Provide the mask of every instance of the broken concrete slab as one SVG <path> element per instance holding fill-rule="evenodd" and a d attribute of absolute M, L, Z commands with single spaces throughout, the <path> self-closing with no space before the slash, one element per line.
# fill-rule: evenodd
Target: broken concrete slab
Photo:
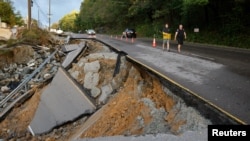
<path fill-rule="evenodd" d="M 77 44 L 68 44 L 64 45 L 61 47 L 63 52 L 66 52 L 64 53 L 70 52 L 79 48 L 79 45 Z"/>
<path fill-rule="evenodd" d="M 10 29 L 8 28 L 0 28 L 0 40 L 9 40 L 11 37 L 12 33 Z"/>
<path fill-rule="evenodd" d="M 85 114 L 89 114 L 93 113 L 96 109 L 96 107 L 75 82 L 67 73 L 64 69 L 60 67 L 57 73 L 49 85 L 44 91 L 41 96 L 41 99 L 37 110 L 33 119 L 30 124 L 28 128 L 30 132 L 34 135 L 46 133 L 50 131 L 54 128 L 67 122 L 72 121 L 81 116 Z"/>
<path fill-rule="evenodd" d="M 68 44 L 70 40 L 70 38 L 72 37 L 68 36 L 67 37 L 65 40 L 65 44 Z"/>
<path fill-rule="evenodd" d="M 84 48 L 85 46 L 86 48 L 85 43 L 81 42 L 79 45 L 79 47 L 75 50 L 72 51 L 68 53 L 62 64 L 62 67 L 66 68 L 70 67 L 69 66 L 76 57 L 81 53 Z"/>

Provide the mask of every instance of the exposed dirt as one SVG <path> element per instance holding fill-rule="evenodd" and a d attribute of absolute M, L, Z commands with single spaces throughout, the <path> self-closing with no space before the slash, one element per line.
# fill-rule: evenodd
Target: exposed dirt
<path fill-rule="evenodd" d="M 23 104 L 15 107 L 8 115 L 0 124 L 0 138 L 6 139 L 10 139 L 14 140 L 17 139 L 21 139 L 23 140 L 32 138 L 32 135 L 28 133 L 27 132 L 27 128 L 31 121 L 35 113 L 36 109 L 38 105 L 39 104 L 41 91 L 38 88 L 37 91 L 32 97 L 32 98 Z"/>
<path fill-rule="evenodd" d="M 145 74 L 141 74 L 135 69 L 130 74 L 123 87 L 108 103 L 103 111 L 103 115 L 101 119 L 97 121 L 95 125 L 87 130 L 81 137 L 93 137 L 104 136 L 123 135 L 126 131 L 133 135 L 139 135 L 143 132 L 143 128 L 138 124 L 137 117 L 141 116 L 144 120 L 144 124 L 146 125 L 151 122 L 152 118 L 150 114 L 151 110 L 140 100 L 143 98 L 148 98 L 155 102 L 157 108 L 163 107 L 167 111 L 171 112 L 172 107 L 174 103 L 172 98 L 168 97 L 163 91 L 159 82 L 156 80 L 149 77 Z M 37 88 L 37 91 L 28 101 L 21 105 L 15 107 L 9 114 L 0 124 L 0 138 L 6 138 L 6 137 L 15 139 L 17 137 L 20 139 L 26 139 L 39 140 L 39 138 L 50 140 L 67 140 L 66 136 L 59 135 L 54 137 L 49 137 L 51 134 L 46 135 L 38 137 L 33 137 L 28 131 L 27 133 L 27 128 L 33 117 L 40 100 L 40 95 L 43 91 Z M 64 125 L 69 127 L 62 127 L 69 131 L 68 138 L 75 133 L 80 126 Z M 142 88 L 144 93 L 137 93 L 136 88 L 137 90 L 140 81 L 144 81 L 144 83 L 147 83 L 147 87 Z M 173 132 L 177 131 L 179 126 L 186 122 L 184 121 L 173 122 L 172 128 Z M 174 112 L 165 118 L 166 121 L 171 121 L 172 116 Z M 113 67 L 106 67 L 106 72 L 113 72 L 107 69 L 113 69 Z M 114 62 L 109 65 L 114 65 Z M 106 77 L 101 77 L 104 79 Z M 62 138 L 58 137 L 61 136 Z"/>
<path fill-rule="evenodd" d="M 87 117 L 81 118 L 71 123 L 68 123 L 58 128 L 47 134 L 38 136 L 32 136 L 30 132 L 28 132 L 27 128 L 33 117 L 40 100 L 40 96 L 43 89 L 37 88 L 35 93 L 29 100 L 22 104 L 15 107 L 0 124 L 0 139 L 5 139 L 14 141 L 17 140 L 25 140 L 38 141 L 42 140 L 49 141 L 58 141 L 69 140 L 73 138 L 78 134 L 81 134 L 81 137 L 96 137 L 103 136 L 126 135 L 140 135 L 145 133 L 145 127 L 151 123 L 153 119 L 150 107 L 141 100 L 145 98 L 149 99 L 154 102 L 156 109 L 163 108 L 168 114 L 162 119 L 167 123 L 168 127 L 173 134 L 178 134 L 180 126 L 185 124 L 186 120 L 178 120 L 175 118 L 177 111 L 173 109 L 175 102 L 172 97 L 168 96 L 163 90 L 162 86 L 158 80 L 150 76 L 145 72 L 142 71 L 138 68 L 131 68 L 127 78 L 124 83 L 124 84 L 102 109 L 102 117 L 96 121 L 94 125 L 82 132 L 82 126 L 85 122 Z M 99 60 L 102 64 L 106 64 L 105 70 L 107 75 L 101 77 L 101 79 L 108 79 L 111 77 L 109 72 L 113 71 L 115 62 L 111 62 L 106 60 Z M 138 119 L 140 117 L 144 120 L 143 127 Z M 22 50 L 17 52 L 27 52 L 25 47 Z M 102 48 L 100 47 L 96 47 L 95 49 Z M 13 60 L 20 60 L 18 59 L 10 59 Z M 139 93 L 138 89 L 142 90 Z"/>
<path fill-rule="evenodd" d="M 23 46 L 22 45 L 14 48 L 2 49 L 0 51 L 0 61 L 1 59 L 0 65 L 0 69 L 11 64 L 15 62 L 16 63 L 21 64 L 26 63 L 33 58 L 34 52 L 34 51 L 31 46 L 27 45 Z"/>
<path fill-rule="evenodd" d="M 123 135 L 126 133 L 129 135 L 140 135 L 144 133 L 143 128 L 138 122 L 137 117 L 142 117 L 144 120 L 144 126 L 146 126 L 152 122 L 151 110 L 148 106 L 143 103 L 142 98 L 149 98 L 155 103 L 157 108 L 165 108 L 165 110 L 171 113 L 171 110 L 174 104 L 173 99 L 167 96 L 163 91 L 160 83 L 156 80 L 151 78 L 146 75 L 141 76 L 141 74 L 135 69 L 130 75 L 125 83 L 123 88 L 119 91 L 119 93 L 114 96 L 103 110 L 103 116 L 90 128 L 81 135 L 81 137 L 91 137 L 106 136 Z M 176 132 L 179 126 L 186 122 L 184 121 L 178 121 L 173 123 L 172 127 L 172 131 Z M 147 87 L 143 87 L 143 93 L 138 93 L 136 89 L 139 87 L 139 82 L 143 82 L 148 84 Z M 165 121 L 173 121 L 172 117 L 173 113 L 165 117 Z"/>

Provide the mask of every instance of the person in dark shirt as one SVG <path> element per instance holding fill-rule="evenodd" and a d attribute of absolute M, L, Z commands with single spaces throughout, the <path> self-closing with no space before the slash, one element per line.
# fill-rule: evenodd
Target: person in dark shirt
<path fill-rule="evenodd" d="M 175 41 L 177 38 L 178 46 L 178 52 L 182 51 L 181 50 L 181 46 L 183 45 L 184 39 L 186 39 L 186 33 L 184 29 L 182 24 L 180 24 L 178 29 L 176 30 L 175 37 Z"/>
<path fill-rule="evenodd" d="M 167 51 L 170 51 L 169 42 L 169 41 L 171 37 L 170 30 L 167 23 L 166 25 L 165 23 L 165 26 L 162 31 L 163 37 L 163 42 L 162 47 L 164 51 L 165 48 L 166 43 L 167 45 Z"/>

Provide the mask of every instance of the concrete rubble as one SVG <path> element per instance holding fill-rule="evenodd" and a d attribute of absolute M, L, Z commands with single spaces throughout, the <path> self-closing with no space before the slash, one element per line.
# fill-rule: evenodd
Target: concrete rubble
<path fill-rule="evenodd" d="M 65 59 L 62 64 L 62 65 L 64 68 L 68 68 L 71 64 L 74 59 L 81 53 L 85 46 L 85 42 L 81 42 L 75 50 L 74 51 L 75 46 L 73 46 L 73 48 L 69 53 L 68 52 L 66 57 Z M 70 45 L 66 45 L 65 49 L 67 50 L 65 51 L 69 51 L 69 49 L 67 48 L 71 48 L 67 46 L 71 46 Z M 72 48 L 72 46 L 70 47 Z"/>
<path fill-rule="evenodd" d="M 54 75 L 53 80 L 43 92 L 41 98 L 38 108 L 34 117 L 28 127 L 28 129 L 33 136 L 49 133 L 55 128 L 59 127 L 66 123 L 71 122 L 80 117 L 84 117 L 88 115 L 87 119 L 83 126 L 86 130 L 99 119 L 102 117 L 102 109 L 108 101 L 121 87 L 125 87 L 124 82 L 130 74 L 137 70 L 127 61 L 125 56 L 122 56 L 119 61 L 116 53 L 112 52 L 109 48 L 102 44 L 100 50 L 91 52 L 90 50 L 79 58 L 77 58 L 85 46 L 85 42 L 81 41 L 80 44 L 65 44 L 62 49 L 66 56 L 61 65 L 54 57 L 46 66 L 46 68 L 42 71 L 29 83 L 30 87 L 34 84 L 42 81 L 50 75 Z M 170 93 L 171 92 L 166 92 L 176 100 L 176 104 L 172 110 L 177 111 L 176 117 L 180 120 L 185 120 L 188 118 L 187 122 L 180 130 L 180 132 L 184 133 L 179 136 L 173 135 L 169 129 L 169 124 L 163 119 L 169 113 L 162 108 L 158 109 L 153 101 L 148 98 L 144 98 L 140 99 L 141 102 L 148 106 L 151 111 L 152 121 L 149 125 L 146 125 L 143 117 L 137 115 L 136 119 L 141 127 L 145 128 L 141 136 L 116 136 L 108 137 L 86 138 L 80 138 L 80 134 L 73 139 L 75 141 L 91 141 L 116 140 L 120 141 L 127 140 L 142 140 L 146 141 L 153 140 L 162 140 L 181 141 L 186 139 L 191 140 L 206 140 L 206 125 L 211 124 L 211 122 L 203 117 L 194 109 L 186 106 L 184 102 Z M 42 61 L 47 56 L 35 55 L 40 57 L 29 62 L 24 68 L 20 66 L 19 70 L 26 68 L 25 74 L 22 70 L 22 77 L 29 74 L 29 70 L 34 69 L 37 63 Z M 15 70 L 9 71 L 14 67 L 7 67 L 0 75 L 0 77 L 4 77 L 12 72 L 17 72 L 15 67 Z M 144 82 L 140 83 L 135 93 L 143 93 Z M 120 65 L 120 69 L 116 76 L 113 75 L 115 70 L 115 65 Z M 54 129 L 65 134 L 64 128 Z M 2 89 L 11 89 L 7 86 L 2 86 Z M 88 48 L 97 48 L 89 44 Z M 166 87 L 163 91 L 168 91 Z M 12 76 L 16 76 L 20 73 L 18 73 Z M 82 133 L 85 131 L 78 131 Z M 130 77 L 135 78 L 135 76 Z"/>
<path fill-rule="evenodd" d="M 50 52 L 42 49 L 37 50 L 39 51 L 33 51 L 33 55 L 32 58 L 34 59 L 30 59 L 27 63 L 22 63 L 26 61 L 21 62 L 17 63 L 18 62 L 8 65 L 7 65 L 2 69 L 0 71 L 0 89 L 1 87 L 0 96 L 0 101 L 9 93 L 13 90 L 27 77 L 41 64 L 42 64 L 45 59 L 50 55 Z M 51 77 L 56 73 L 59 66 L 61 65 L 55 57 L 52 57 L 52 58 L 40 72 L 28 83 L 28 88 L 32 88 L 35 84 L 40 83 L 41 83 Z"/>
<path fill-rule="evenodd" d="M 34 135 L 46 133 L 50 131 L 55 127 L 59 126 L 65 123 L 73 120 L 83 115 L 90 114 L 94 112 L 96 108 L 94 104 L 89 100 L 80 87 L 76 84 L 74 82 L 63 68 L 59 68 L 57 73 L 54 77 L 52 81 L 42 94 L 40 102 L 38 108 L 34 117 L 28 128 L 30 132 Z"/>

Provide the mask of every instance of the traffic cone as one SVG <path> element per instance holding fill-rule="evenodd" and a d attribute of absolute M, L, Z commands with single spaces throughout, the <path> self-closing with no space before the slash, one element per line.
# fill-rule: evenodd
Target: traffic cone
<path fill-rule="evenodd" d="M 155 37 L 154 37 L 152 46 L 155 47 L 156 47 L 156 42 Z"/>

